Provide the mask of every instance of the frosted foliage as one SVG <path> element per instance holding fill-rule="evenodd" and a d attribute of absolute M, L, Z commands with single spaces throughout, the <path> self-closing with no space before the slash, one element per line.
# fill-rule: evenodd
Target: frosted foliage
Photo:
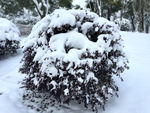
<path fill-rule="evenodd" d="M 127 67 L 127 60 L 123 51 L 122 40 L 116 25 L 112 22 L 100 17 L 94 13 L 88 11 L 80 10 L 68 10 L 60 9 L 53 12 L 53 13 L 47 16 L 40 21 L 34 26 L 32 31 L 28 38 L 25 42 L 24 48 L 24 56 L 22 60 L 22 66 L 20 69 L 21 72 L 26 74 L 26 78 L 23 82 L 28 90 L 36 91 L 41 92 L 49 92 L 49 95 L 54 96 L 57 101 L 61 102 L 68 103 L 73 99 L 79 103 L 84 103 L 85 107 L 89 107 L 90 104 L 92 110 L 97 110 L 97 104 L 104 108 L 105 103 L 109 97 L 114 94 L 118 95 L 117 94 L 118 89 L 113 78 L 114 74 L 121 78 L 120 75 Z"/>

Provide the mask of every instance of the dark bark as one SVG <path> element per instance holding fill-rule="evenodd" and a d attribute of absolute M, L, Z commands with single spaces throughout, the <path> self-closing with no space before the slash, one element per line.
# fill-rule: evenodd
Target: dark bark
<path fill-rule="evenodd" d="M 109 21 L 111 16 L 112 10 L 111 12 L 112 8 L 111 6 L 107 8 L 109 9 L 108 10 L 107 18 Z"/>
<path fill-rule="evenodd" d="M 141 28 L 143 32 L 144 30 L 144 12 L 142 7 L 141 12 Z"/>
<path fill-rule="evenodd" d="M 146 33 L 149 33 L 149 28 L 150 26 L 148 25 L 146 25 Z"/>
<path fill-rule="evenodd" d="M 132 30 L 134 33 L 135 29 L 134 18 L 134 17 L 131 17 Z"/>

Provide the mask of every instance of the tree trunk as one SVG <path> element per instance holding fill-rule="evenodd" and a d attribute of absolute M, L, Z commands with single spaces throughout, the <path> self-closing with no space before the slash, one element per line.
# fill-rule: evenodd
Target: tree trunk
<path fill-rule="evenodd" d="M 112 6 L 108 7 L 108 10 L 107 19 L 110 20 L 111 14 L 111 7 Z"/>
<path fill-rule="evenodd" d="M 132 30 L 133 33 L 135 31 L 134 18 L 131 18 Z"/>
<path fill-rule="evenodd" d="M 149 28 L 150 26 L 148 25 L 146 25 L 145 30 L 146 28 L 146 33 L 149 33 Z"/>
<path fill-rule="evenodd" d="M 121 9 L 120 20 L 121 21 L 122 21 L 123 15 L 123 9 Z"/>
<path fill-rule="evenodd" d="M 144 30 L 144 12 L 142 7 L 141 9 L 141 28 L 143 32 Z"/>

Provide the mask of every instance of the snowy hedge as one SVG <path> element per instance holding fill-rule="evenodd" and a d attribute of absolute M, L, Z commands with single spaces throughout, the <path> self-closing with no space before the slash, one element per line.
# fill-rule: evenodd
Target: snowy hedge
<path fill-rule="evenodd" d="M 118 19 L 117 19 L 114 21 L 119 27 L 121 31 L 131 31 L 131 24 L 129 20 L 124 18 L 123 17 L 121 21 L 119 17 Z"/>
<path fill-rule="evenodd" d="M 117 95 L 118 87 L 117 87 L 113 78 L 115 75 L 121 78 L 120 75 L 127 67 L 128 69 L 127 62 L 128 62 L 122 50 L 123 49 L 121 37 L 115 24 L 105 19 L 100 17 L 94 13 L 82 10 L 68 10 L 60 9 L 53 12 L 53 13 L 47 16 L 37 23 L 33 28 L 31 33 L 23 46 L 24 54 L 22 61 L 22 66 L 20 70 L 23 74 L 27 74 L 23 82 L 24 86 L 26 90 L 33 93 L 24 95 L 24 99 L 32 99 L 37 95 L 35 94 L 47 95 L 54 98 L 56 102 L 57 101 L 63 103 L 69 103 L 73 101 L 83 104 L 87 107 L 91 107 L 92 111 L 97 111 L 97 105 L 100 105 L 103 109 L 106 102 L 110 96 Z M 50 104 L 46 104 L 45 103 L 44 108 Z M 38 96 L 38 99 L 43 97 L 42 96 Z"/>
<path fill-rule="evenodd" d="M 18 50 L 19 42 L 19 35 L 20 33 L 17 27 L 13 23 L 6 19 L 2 18 L 0 18 L 0 57 L 4 55 L 16 53 L 17 48 Z"/>

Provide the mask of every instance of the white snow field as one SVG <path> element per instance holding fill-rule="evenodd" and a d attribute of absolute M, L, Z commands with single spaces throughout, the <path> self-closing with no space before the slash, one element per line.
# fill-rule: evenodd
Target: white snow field
<path fill-rule="evenodd" d="M 139 33 L 125 32 L 121 32 L 122 37 L 124 40 L 125 50 L 129 58 L 130 64 L 129 62 L 130 69 L 122 74 L 124 81 L 125 82 L 121 82 L 118 78 L 117 81 L 117 85 L 118 83 L 120 89 L 119 94 L 119 98 L 113 98 L 107 103 L 105 111 L 99 110 L 100 113 L 150 113 L 150 95 L 149 97 L 150 91 L 150 34 Z M 18 83 L 23 79 L 24 76 L 22 74 L 18 73 L 18 70 L 20 65 L 20 61 L 23 55 L 22 51 L 20 49 L 18 53 L 18 54 L 11 57 L 6 58 L 0 60 L 0 113 L 36 113 L 36 111 L 31 110 L 24 105 L 22 103 L 22 99 L 21 95 L 23 90 L 19 88 L 22 86 Z M 54 111 L 54 113 L 93 113 L 89 110 L 85 110 L 77 105 L 75 106 L 71 106 L 70 110 L 63 109 L 59 111 Z"/>

